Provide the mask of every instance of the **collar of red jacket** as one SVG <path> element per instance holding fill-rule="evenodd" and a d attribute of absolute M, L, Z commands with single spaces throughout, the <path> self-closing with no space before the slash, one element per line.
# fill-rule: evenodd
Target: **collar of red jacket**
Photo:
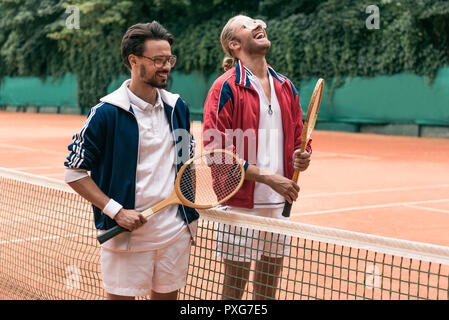
<path fill-rule="evenodd" d="M 239 59 L 235 67 L 236 76 L 235 81 L 237 84 L 250 88 L 251 84 L 249 78 L 250 73 L 251 75 L 251 71 L 243 65 L 243 64 Z M 273 78 L 277 80 L 281 84 L 283 84 L 287 78 L 284 76 L 278 73 L 269 65 L 268 64 L 268 69 Z"/>

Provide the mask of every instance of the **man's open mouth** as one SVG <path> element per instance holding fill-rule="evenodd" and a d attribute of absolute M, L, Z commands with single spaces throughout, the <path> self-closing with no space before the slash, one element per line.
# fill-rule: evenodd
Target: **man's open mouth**
<path fill-rule="evenodd" d="M 262 31 L 257 31 L 253 36 L 253 38 L 258 40 L 259 39 L 265 38 L 265 33 Z"/>

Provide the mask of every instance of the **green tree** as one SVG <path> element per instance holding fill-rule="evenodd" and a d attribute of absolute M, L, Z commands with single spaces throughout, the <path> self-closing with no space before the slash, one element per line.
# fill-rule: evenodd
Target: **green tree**
<path fill-rule="evenodd" d="M 334 87 L 340 86 L 347 77 L 389 75 L 406 71 L 433 78 L 440 67 L 449 64 L 449 1 L 437 0 L 379 0 L 377 4 L 380 10 L 380 29 L 368 30 L 365 25 L 368 15 L 365 11 L 367 4 L 356 0 L 261 0 L 257 1 L 225 0 L 74 0 L 70 1 L 54 0 L 33 1 L 29 0 L 1 0 L 0 5 L 0 78 L 7 76 L 20 76 L 59 77 L 69 72 L 77 75 L 79 105 L 86 111 L 98 102 L 99 98 L 106 94 L 108 84 L 119 76 L 128 73 L 121 60 L 120 49 L 121 38 L 128 27 L 136 23 L 157 20 L 175 35 L 174 53 L 178 55 L 178 63 L 175 69 L 186 73 L 197 70 L 207 74 L 220 71 L 223 54 L 219 40 L 221 29 L 229 18 L 240 13 L 267 20 L 267 30 L 272 46 L 268 53 L 268 61 L 280 72 L 285 74 L 299 87 L 299 82 L 316 76 L 334 80 Z M 70 4 L 80 9 L 80 29 L 67 29 L 66 20 L 69 15 L 65 10 Z"/>
<path fill-rule="evenodd" d="M 4 76 L 8 75 L 15 76 L 34 76 L 45 77 L 50 74 L 57 75 L 63 75 L 66 70 L 61 66 L 62 62 L 62 56 L 58 49 L 58 44 L 46 36 L 56 30 L 58 17 L 63 14 L 62 2 L 57 0 L 47 0 L 41 1 L 23 0 L 19 1 L 3 0 L 0 4 L 0 79 Z"/>
<path fill-rule="evenodd" d="M 74 0 L 70 4 L 78 7 L 81 15 L 80 22 L 80 29 L 69 29 L 62 25 L 57 32 L 49 33 L 48 37 L 56 41 L 68 62 L 70 71 L 77 74 L 79 106 L 84 110 L 96 104 L 101 96 L 106 94 L 108 84 L 119 76 L 128 73 L 121 61 L 120 46 L 122 37 L 128 27 L 136 23 L 156 20 L 164 24 L 176 37 L 174 52 L 180 56 L 180 69 L 187 72 L 192 70 L 188 63 L 183 63 L 182 47 L 194 45 L 196 40 L 190 42 L 185 35 L 185 30 L 192 30 L 196 21 L 202 21 L 212 14 L 216 9 L 237 4 L 237 1 L 223 0 L 215 0 L 213 7 L 206 4 L 210 1 L 171 0 L 167 1 L 155 0 L 151 1 L 91 0 Z M 203 38 L 203 44 L 192 51 L 198 51 L 203 54 L 197 55 L 198 61 L 193 67 L 199 70 L 210 71 L 210 65 L 215 63 L 208 52 L 212 45 L 205 43 Z M 198 31 L 191 39 L 203 36 Z M 216 40 L 214 34 L 208 37 Z M 213 30 L 218 30 L 216 26 Z M 206 28 L 210 25 L 206 24 Z"/>

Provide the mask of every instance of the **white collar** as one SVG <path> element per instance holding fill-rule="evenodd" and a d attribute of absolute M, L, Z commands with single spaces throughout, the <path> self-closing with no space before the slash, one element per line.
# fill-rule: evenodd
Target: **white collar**
<path fill-rule="evenodd" d="M 255 85 L 262 89 L 259 78 L 252 73 L 249 69 L 245 67 L 245 70 L 247 70 L 247 73 L 250 80 L 253 84 L 253 86 Z M 272 76 L 267 67 L 267 72 L 269 81 L 270 83 L 270 87 L 273 87 L 273 81 Z"/>
<path fill-rule="evenodd" d="M 148 109 L 148 108 L 151 109 L 162 108 L 162 101 L 161 96 L 158 89 L 156 89 L 157 94 L 156 103 L 154 106 L 151 104 L 145 101 L 136 95 L 130 90 L 128 86 L 126 88 L 128 93 L 129 99 L 131 104 L 135 105 L 135 106 L 144 111 Z"/>
<path fill-rule="evenodd" d="M 130 104 L 130 100 L 129 95 L 127 91 L 127 88 L 131 80 L 127 78 L 118 89 L 100 99 L 101 102 L 111 104 L 121 108 L 129 112 Z M 180 98 L 179 94 L 174 94 L 167 91 L 163 89 L 158 89 L 159 96 L 161 100 L 161 104 L 163 107 L 165 103 L 172 108 L 175 108 L 177 102 Z"/>

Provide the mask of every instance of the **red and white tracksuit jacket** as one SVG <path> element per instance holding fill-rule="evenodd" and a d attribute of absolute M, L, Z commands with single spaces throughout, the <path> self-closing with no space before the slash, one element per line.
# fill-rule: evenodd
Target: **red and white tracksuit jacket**
<path fill-rule="evenodd" d="M 204 110 L 203 144 L 206 149 L 215 148 L 221 148 L 229 150 L 239 155 L 245 162 L 245 170 L 250 164 L 255 164 L 257 159 L 251 156 L 250 150 L 255 150 L 257 158 L 257 137 L 259 125 L 260 101 L 257 91 L 251 84 L 244 66 L 239 60 L 237 65 L 220 76 L 213 84 L 205 101 Z M 301 135 L 303 127 L 302 116 L 298 93 L 291 81 L 268 66 L 268 70 L 272 76 L 276 95 L 281 109 L 282 121 L 282 127 L 284 139 L 284 171 L 287 178 L 291 179 L 294 172 L 292 163 L 294 150 L 301 148 Z M 250 209 L 254 207 L 254 192 L 255 182 L 246 180 L 242 187 L 226 204 Z M 306 149 L 311 154 L 311 139 Z M 218 134 L 221 139 L 216 139 Z"/>

